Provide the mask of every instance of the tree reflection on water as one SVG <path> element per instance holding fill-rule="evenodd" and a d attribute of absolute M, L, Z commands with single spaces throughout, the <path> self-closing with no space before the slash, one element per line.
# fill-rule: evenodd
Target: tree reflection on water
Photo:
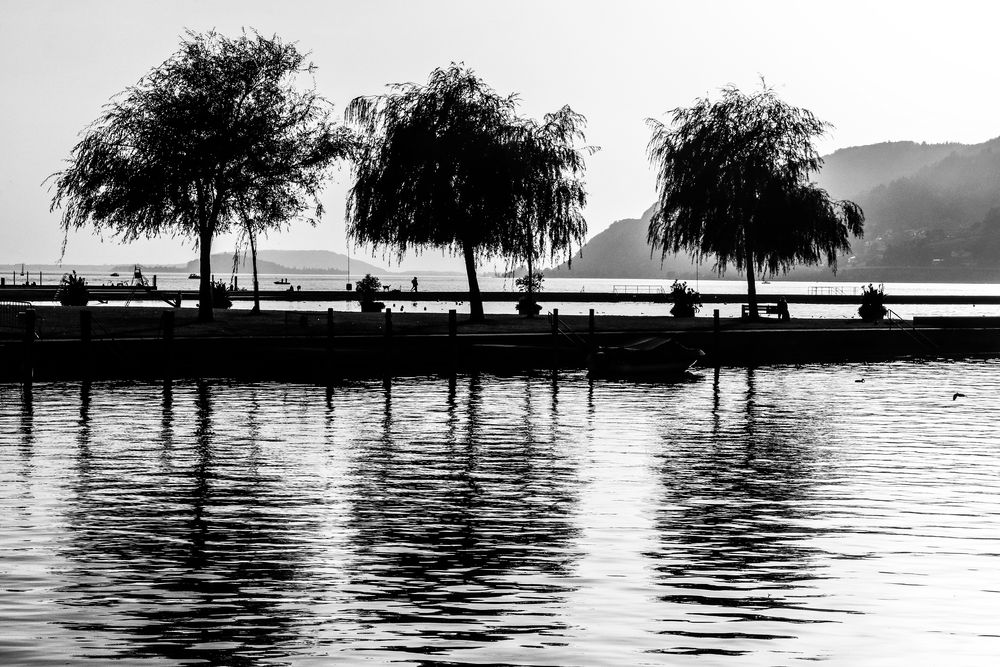
<path fill-rule="evenodd" d="M 775 627 L 789 628 L 788 623 L 806 622 L 798 610 L 829 611 L 825 614 L 808 613 L 809 623 L 836 621 L 837 611 L 817 609 L 813 583 L 822 577 L 821 552 L 812 542 L 819 533 L 807 504 L 823 475 L 824 439 L 831 427 L 816 410 L 801 412 L 781 404 L 780 400 L 759 396 L 755 369 L 728 372 L 724 379 L 716 368 L 713 379 L 711 431 L 689 429 L 679 414 L 662 421 L 663 449 L 657 456 L 663 496 L 658 501 L 655 521 L 660 541 L 658 549 L 646 555 L 655 560 L 660 601 L 670 604 L 661 634 L 684 638 L 684 643 L 662 650 L 667 653 L 734 654 L 759 651 L 753 640 L 793 639 L 793 635 L 773 632 Z M 738 374 L 745 374 L 745 388 L 739 397 Z"/>
<path fill-rule="evenodd" d="M 102 440 L 92 440 L 93 423 L 83 402 L 76 471 L 66 517 L 69 536 L 63 555 L 72 564 L 64 576 L 71 582 L 62 592 L 66 606 L 80 608 L 84 613 L 68 615 L 67 626 L 109 647 L 105 657 L 136 659 L 157 656 L 171 660 L 234 664 L 251 662 L 296 637 L 295 625 L 284 603 L 301 589 L 303 548 L 295 533 L 317 529 L 299 517 L 289 521 L 296 508 L 316 501 L 301 495 L 301 489 L 290 492 L 278 475 L 263 474 L 250 464 L 256 445 L 253 428 L 241 430 L 241 439 L 217 437 L 213 386 L 200 381 L 194 389 L 194 413 L 176 417 L 172 386 L 163 387 L 159 453 L 128 441 L 129 431 L 101 429 Z M 128 640 L 113 650 L 110 636 Z M 297 624 L 303 622 L 301 609 L 295 611 Z M 90 606 L 102 613 L 85 613 Z"/>
<path fill-rule="evenodd" d="M 571 545 L 578 531 L 573 519 L 577 490 L 576 462 L 566 456 L 559 434 L 560 425 L 544 402 L 556 400 L 556 388 L 533 380 L 492 384 L 487 394 L 478 375 L 449 384 L 444 411 L 436 424 L 425 401 L 411 392 L 396 402 L 386 387 L 380 437 L 361 432 L 356 440 L 348 521 L 351 530 L 350 591 L 357 600 L 357 613 L 374 650 L 390 635 L 407 651 L 431 654 L 476 646 L 525 634 L 557 635 L 564 628 L 554 609 L 570 589 L 563 580 L 576 557 Z M 413 419 L 415 410 L 422 410 L 426 420 Z"/>

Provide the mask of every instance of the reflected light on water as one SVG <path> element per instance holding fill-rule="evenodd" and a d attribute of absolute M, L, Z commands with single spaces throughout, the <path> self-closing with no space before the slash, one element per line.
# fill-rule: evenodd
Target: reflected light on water
<path fill-rule="evenodd" d="M 335 386 L 201 382 L 0 385 L 0 625 L 0 662 L 15 664 L 120 660 L 126 664 L 356 662 L 419 664 L 715 664 L 732 660 L 768 664 L 830 659 L 840 662 L 979 661 L 996 654 L 1000 589 L 991 576 L 1000 547 L 999 362 L 968 361 L 702 370 L 700 376 L 677 384 L 590 382 L 583 375 L 406 379 Z"/>

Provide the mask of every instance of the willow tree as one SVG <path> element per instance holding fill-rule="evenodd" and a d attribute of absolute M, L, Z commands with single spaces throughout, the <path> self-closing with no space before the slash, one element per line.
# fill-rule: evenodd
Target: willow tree
<path fill-rule="evenodd" d="M 200 321 L 212 320 L 211 251 L 213 239 L 254 215 L 258 224 L 277 225 L 311 207 L 316 215 L 323 213 L 316 197 L 329 166 L 349 149 L 346 132 L 330 121 L 330 106 L 312 87 L 298 88 L 299 78 L 310 76 L 314 68 L 293 44 L 254 34 L 231 39 L 211 31 L 205 34 L 189 33 L 177 52 L 111 101 L 73 149 L 67 169 L 54 175 L 56 188 L 51 208 L 64 208 L 61 223 L 65 233 L 90 224 L 127 242 L 166 234 L 192 238 L 200 249 Z"/>
<path fill-rule="evenodd" d="M 587 198 L 582 183 L 585 148 L 577 148 L 575 142 L 583 139 L 584 118 L 567 107 L 547 116 L 541 123 L 517 116 L 517 97 L 498 95 L 470 70 L 456 64 L 432 71 L 427 84 L 395 84 L 386 95 L 355 98 L 347 108 L 347 119 L 360 128 L 359 147 L 355 155 L 356 178 L 347 203 L 348 233 L 357 242 L 393 250 L 400 260 L 409 249 L 441 248 L 463 256 L 469 283 L 470 316 L 475 322 L 485 319 L 476 271 L 479 263 L 495 256 L 517 259 L 536 258 L 541 251 L 571 254 L 573 244 L 583 241 L 587 226 L 580 212 Z"/>
<path fill-rule="evenodd" d="M 260 312 L 260 301 L 257 262 L 257 241 L 259 237 L 285 230 L 293 219 L 303 219 L 314 226 L 325 211 L 319 197 L 332 160 L 350 157 L 354 144 L 354 134 L 342 126 L 335 128 L 325 123 L 299 123 L 301 110 L 290 108 L 283 113 L 290 122 L 282 124 L 286 131 L 267 135 L 251 169 L 247 170 L 248 179 L 235 197 L 234 207 L 241 238 L 248 246 L 251 254 L 254 312 Z M 303 102 L 301 96 L 286 101 Z"/>
<path fill-rule="evenodd" d="M 807 110 L 787 105 L 769 87 L 748 95 L 733 87 L 726 87 L 717 101 L 701 98 L 692 107 L 673 109 L 669 126 L 652 119 L 647 120 L 653 131 L 647 154 L 657 171 L 658 205 L 648 228 L 648 242 L 664 256 L 670 252 L 688 251 L 696 257 L 715 256 L 715 268 L 721 276 L 729 264 L 746 275 L 751 316 L 757 318 L 756 271 L 768 276 L 786 272 L 796 264 L 817 264 L 824 260 L 835 272 L 838 253 L 850 250 L 850 237 L 863 235 L 864 214 L 854 202 L 833 200 L 826 193 L 809 179 L 823 164 L 812 142 L 830 127 Z"/>
<path fill-rule="evenodd" d="M 587 225 L 581 213 L 586 203 L 586 193 L 582 180 L 585 169 L 584 156 L 598 150 L 593 147 L 577 148 L 577 142 L 586 140 L 582 130 L 587 120 L 566 105 L 558 111 L 545 115 L 542 123 L 530 119 L 522 123 L 518 140 L 511 145 L 517 151 L 518 161 L 532 168 L 521 173 L 516 183 L 520 191 L 514 224 L 510 225 L 509 256 L 513 263 L 525 261 L 528 273 L 527 291 L 529 300 L 533 298 L 534 265 L 546 256 L 552 260 L 575 245 L 583 245 Z M 568 252 L 567 259 L 571 263 L 572 252 Z"/>

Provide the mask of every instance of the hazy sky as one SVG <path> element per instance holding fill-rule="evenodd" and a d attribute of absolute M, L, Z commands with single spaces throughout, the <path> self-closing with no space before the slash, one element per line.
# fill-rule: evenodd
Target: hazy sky
<path fill-rule="evenodd" d="M 603 149 L 589 160 L 587 217 L 591 237 L 619 218 L 639 216 L 654 198 L 654 179 L 644 153 L 649 134 L 644 121 L 731 83 L 749 89 L 763 76 L 790 103 L 806 107 L 836 126 L 821 150 L 892 140 L 979 142 L 1000 135 L 1000 60 L 996 39 L 1000 5 L 994 2 L 803 1 L 669 2 L 417 1 L 306 2 L 89 0 L 83 1 L 0 0 L 0 262 L 52 262 L 59 258 L 62 236 L 43 179 L 61 168 L 81 130 L 99 115 L 102 105 L 175 51 L 185 28 L 237 34 L 244 26 L 294 42 L 313 55 L 318 89 L 341 111 L 352 96 L 381 93 L 388 82 L 425 81 L 430 69 L 463 60 L 500 93 L 519 92 L 524 113 L 536 116 L 567 103 L 588 118 L 588 142 Z M 65 262 L 180 262 L 194 257 L 193 244 L 175 238 L 124 245 L 85 233 L 70 236 Z M 262 241 L 262 247 L 346 250 L 342 210 L 351 172 L 345 167 L 325 191 L 326 219 L 316 228 L 296 223 L 288 233 Z M 403 269 L 426 269 L 442 264 L 440 251 L 403 261 Z M 215 247 L 229 249 L 232 240 L 222 239 Z"/>

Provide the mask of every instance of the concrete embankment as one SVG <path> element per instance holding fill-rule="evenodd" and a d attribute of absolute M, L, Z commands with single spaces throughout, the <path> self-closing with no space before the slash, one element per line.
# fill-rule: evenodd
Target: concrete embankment
<path fill-rule="evenodd" d="M 90 288 L 91 299 L 97 301 L 150 303 L 161 302 L 180 303 L 193 307 L 198 301 L 198 290 L 149 290 L 131 287 L 107 287 L 95 286 Z M 655 291 L 639 292 L 565 292 L 548 291 L 539 294 L 539 300 L 547 304 L 572 303 L 669 303 L 668 293 Z M 292 302 L 315 303 L 348 303 L 357 301 L 357 292 L 342 290 L 262 290 L 260 299 L 273 305 Z M 887 305 L 921 304 L 936 305 L 1000 305 L 1000 295 L 910 294 L 890 294 L 884 298 Z M 790 304 L 832 304 L 847 305 L 860 303 L 860 295 L 851 293 L 771 293 L 757 295 L 761 304 L 776 303 L 780 297 Z M 379 294 L 379 299 L 386 302 L 432 302 L 458 303 L 468 301 L 468 291 L 432 291 L 410 292 L 395 290 Z M 8 286 L 0 289 L 0 298 L 41 303 L 54 303 L 57 288 L 53 286 L 30 287 L 20 286 Z M 717 303 L 721 304 L 746 303 L 746 293 L 704 293 L 699 296 L 704 304 Z M 523 297 L 523 293 L 507 291 L 488 291 L 481 294 L 484 302 L 514 302 Z M 247 291 L 240 291 L 230 295 L 234 301 L 253 301 L 253 294 Z"/>
<path fill-rule="evenodd" d="M 410 313 L 268 312 L 257 316 L 243 311 L 219 312 L 216 323 L 198 324 L 194 309 L 121 308 L 90 309 L 54 308 L 35 311 L 34 337 L 27 337 L 23 317 L 0 333 L 0 378 L 7 381 L 94 378 L 150 379 L 161 378 L 215 377 L 300 380 L 321 383 L 344 377 L 427 374 L 482 370 L 498 372 L 584 367 L 587 352 L 594 346 L 620 344 L 653 335 L 669 336 L 707 353 L 705 364 L 742 365 L 878 360 L 917 356 L 1000 355 L 1000 318 L 928 318 L 871 325 L 855 320 L 807 320 L 746 322 L 736 319 L 607 316 L 591 319 L 585 316 L 562 317 L 556 326 L 545 316 L 531 320 L 500 315 L 483 324 L 472 324 L 444 314 Z"/>

